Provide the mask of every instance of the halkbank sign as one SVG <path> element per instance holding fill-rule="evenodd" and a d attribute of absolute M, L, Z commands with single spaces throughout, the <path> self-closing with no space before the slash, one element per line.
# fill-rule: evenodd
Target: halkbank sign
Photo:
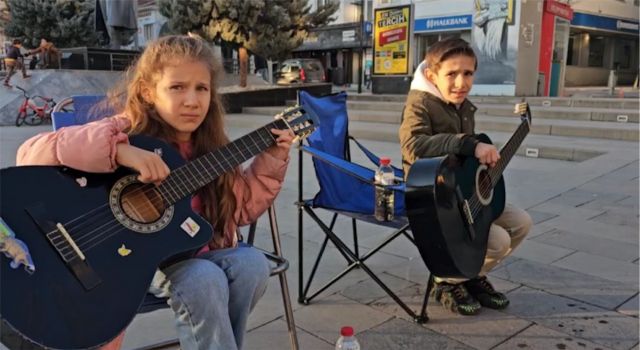
<path fill-rule="evenodd" d="M 414 25 L 414 33 L 425 32 L 444 31 L 458 29 L 471 29 L 472 25 L 472 14 L 467 15 L 462 15 L 439 17 L 420 18 L 415 20 Z"/>

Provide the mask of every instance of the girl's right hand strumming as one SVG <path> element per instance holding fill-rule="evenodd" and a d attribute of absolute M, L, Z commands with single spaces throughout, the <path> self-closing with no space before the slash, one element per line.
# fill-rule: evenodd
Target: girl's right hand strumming
<path fill-rule="evenodd" d="M 138 180 L 144 183 L 154 183 L 157 185 L 169 175 L 170 170 L 166 164 L 158 154 L 124 143 L 118 143 L 116 151 L 116 161 L 119 165 L 128 167 L 139 172 Z"/>

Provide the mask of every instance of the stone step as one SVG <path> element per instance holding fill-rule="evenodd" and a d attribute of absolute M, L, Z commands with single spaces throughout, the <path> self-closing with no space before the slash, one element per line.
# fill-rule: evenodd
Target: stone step
<path fill-rule="evenodd" d="M 568 136 L 629 141 L 638 141 L 639 132 L 637 123 L 623 123 L 600 121 L 593 121 L 550 119 L 533 119 L 531 133 L 535 134 L 561 136 Z M 476 119 L 476 130 L 480 132 L 487 131 L 494 131 L 507 132 L 515 130 L 520 121 L 518 117 L 508 118 L 477 114 Z M 392 128 L 396 132 L 401 119 L 400 112 L 349 110 L 349 121 L 356 121 L 393 124 L 397 125 Z M 249 114 L 274 115 L 282 111 L 283 107 L 245 107 L 242 112 Z"/>
<path fill-rule="evenodd" d="M 571 120 L 594 121 L 601 121 L 621 123 L 639 123 L 639 114 L 638 110 L 624 109 L 599 108 L 573 107 L 553 107 L 531 106 L 532 119 L 552 119 Z M 478 109 L 477 113 L 494 116 L 513 117 L 513 105 L 501 105 L 477 104 Z"/>
<path fill-rule="evenodd" d="M 638 110 L 626 109 L 595 108 L 577 107 L 554 107 L 532 106 L 532 116 L 534 120 L 539 118 L 546 119 L 562 119 L 592 121 L 604 121 L 626 123 L 638 123 L 640 118 Z M 381 102 L 379 101 L 361 101 L 357 100 L 353 101 L 349 100 L 347 103 L 350 115 L 356 111 L 373 111 L 401 113 L 404 107 L 404 102 L 390 101 Z M 513 117 L 513 104 L 507 104 L 500 105 L 496 104 L 486 104 L 475 104 L 478 109 L 477 113 L 495 116 Z M 296 101 L 287 101 L 287 105 L 294 105 Z"/>
<path fill-rule="evenodd" d="M 622 147 L 637 148 L 637 142 L 607 140 L 603 139 L 590 139 L 582 137 L 560 136 L 530 133 L 523 142 L 517 153 L 520 156 L 549 159 L 580 162 L 613 151 L 617 148 Z M 350 121 L 349 134 L 359 139 L 398 143 L 398 129 L 390 128 L 387 123 L 381 123 L 357 121 Z M 238 128 L 256 129 L 268 123 L 272 120 L 270 115 L 244 113 L 227 115 L 227 125 Z M 491 131 L 487 133 L 499 148 L 508 141 L 515 128 L 515 123 L 510 131 Z"/>
<path fill-rule="evenodd" d="M 626 109 L 638 110 L 640 107 L 640 102 L 638 98 L 592 98 L 570 97 L 526 97 L 527 102 L 534 106 L 583 107 Z M 347 99 L 354 101 L 404 102 L 407 95 L 350 94 Z M 522 97 L 502 96 L 470 96 L 470 100 L 475 104 L 514 104 L 522 101 Z"/>

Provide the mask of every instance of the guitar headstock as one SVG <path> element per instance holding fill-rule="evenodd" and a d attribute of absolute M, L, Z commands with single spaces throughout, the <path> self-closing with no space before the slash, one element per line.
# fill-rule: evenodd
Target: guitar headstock
<path fill-rule="evenodd" d="M 315 130 L 320 124 L 319 119 L 313 110 L 304 106 L 297 106 L 291 107 L 276 115 L 274 118 L 282 120 L 286 123 L 286 127 L 290 129 L 295 135 L 294 144 L 301 139 L 305 138 Z"/>
<path fill-rule="evenodd" d="M 523 97 L 522 102 L 515 104 L 514 110 L 514 114 L 516 114 L 520 115 L 521 119 L 524 123 L 525 120 L 530 126 L 532 117 L 531 118 L 531 113 L 529 105 L 525 100 Z"/>

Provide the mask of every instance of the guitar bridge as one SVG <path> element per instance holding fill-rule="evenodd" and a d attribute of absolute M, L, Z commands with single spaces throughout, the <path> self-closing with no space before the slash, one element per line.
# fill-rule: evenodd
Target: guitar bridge
<path fill-rule="evenodd" d="M 90 290 L 101 284 L 101 279 L 91 267 L 83 254 L 68 233 L 61 224 L 52 222 L 49 218 L 50 217 L 43 203 L 37 203 L 25 209 L 41 231 L 45 234 L 48 240 L 70 270 L 86 290 Z M 66 248 L 71 248 L 71 252 L 65 254 Z"/>

